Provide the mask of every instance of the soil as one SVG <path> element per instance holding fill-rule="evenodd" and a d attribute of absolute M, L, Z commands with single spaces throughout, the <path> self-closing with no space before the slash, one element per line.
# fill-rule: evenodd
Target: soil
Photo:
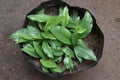
<path fill-rule="evenodd" d="M 64 0 L 64 1 L 73 6 L 77 6 L 87 8 L 95 17 L 98 24 L 100 28 L 103 32 L 105 36 L 105 41 L 103 55 L 100 61 L 97 66 L 84 72 L 69 76 L 62 77 L 55 80 L 119 80 L 120 78 L 120 53 L 119 55 L 120 49 L 120 24 L 120 0 L 84 0 L 86 1 L 81 0 L 77 0 L 73 1 L 69 0 Z M 9 36 L 14 32 L 19 29 L 22 28 L 23 22 L 24 24 L 25 15 L 30 11 L 41 3 L 42 2 L 47 0 L 9 0 L 11 1 L 5 0 L 0 0 L 0 45 L 0 80 L 53 80 L 37 71 L 37 70 L 33 68 L 31 64 L 27 61 L 25 59 L 22 54 L 21 50 L 20 50 L 18 45 L 14 45 L 16 44 L 11 40 Z"/>

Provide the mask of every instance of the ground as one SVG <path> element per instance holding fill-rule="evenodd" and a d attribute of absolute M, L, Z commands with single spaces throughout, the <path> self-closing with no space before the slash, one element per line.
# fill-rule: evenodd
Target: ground
<path fill-rule="evenodd" d="M 118 80 L 120 79 L 120 0 L 73 0 L 64 0 L 64 1 L 72 6 L 77 6 L 85 8 L 89 10 L 90 10 L 95 17 L 98 25 L 103 32 L 105 37 L 105 41 L 104 46 L 103 55 L 100 61 L 97 66 L 88 70 L 84 72 L 75 74 L 70 76 L 62 77 L 54 80 Z M 38 6 L 41 2 L 45 1 L 47 0 L 0 0 L 0 80 L 53 80 L 45 76 L 33 68 L 31 64 L 27 61 L 25 59 L 21 53 L 21 52 L 18 46 L 10 39 L 10 35 L 14 32 L 22 27 L 26 14 L 34 8 Z"/>

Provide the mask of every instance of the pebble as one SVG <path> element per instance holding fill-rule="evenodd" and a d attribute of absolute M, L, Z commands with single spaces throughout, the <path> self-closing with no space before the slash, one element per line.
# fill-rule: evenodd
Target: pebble
<path fill-rule="evenodd" d="M 5 67 L 3 65 L 2 69 L 5 70 Z"/>
<path fill-rule="evenodd" d="M 16 69 L 12 68 L 11 71 L 14 72 L 15 70 Z"/>

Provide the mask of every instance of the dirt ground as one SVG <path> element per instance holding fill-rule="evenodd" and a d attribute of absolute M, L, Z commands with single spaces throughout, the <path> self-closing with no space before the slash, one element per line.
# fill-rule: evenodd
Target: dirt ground
<path fill-rule="evenodd" d="M 100 28 L 103 32 L 105 37 L 105 42 L 104 46 L 103 55 L 100 61 L 97 66 L 84 72 L 69 76 L 58 78 L 60 79 L 54 79 L 57 80 L 120 80 L 120 0 L 73 0 L 63 0 L 72 6 L 77 6 L 81 7 L 86 8 L 92 12 L 95 17 Z M 45 1 L 47 0 L 0 0 L 0 80 L 53 80 L 45 76 L 33 68 L 31 64 L 27 61 L 25 61 L 25 59 L 21 53 L 20 49 L 19 48 L 9 37 L 12 33 L 21 28 L 24 22 L 25 16 L 26 14 L 34 8 L 38 6 L 41 2 Z"/>

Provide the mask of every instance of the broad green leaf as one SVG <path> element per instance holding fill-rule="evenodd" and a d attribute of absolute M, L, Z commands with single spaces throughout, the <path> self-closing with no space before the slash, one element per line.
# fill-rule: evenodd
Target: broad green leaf
<path fill-rule="evenodd" d="M 24 28 L 15 32 L 16 33 L 12 34 L 11 38 L 15 41 L 17 42 L 15 43 L 18 43 L 27 42 L 31 40 L 42 39 L 41 36 L 40 31 L 34 27 L 30 26 L 27 26 L 27 28 Z"/>
<path fill-rule="evenodd" d="M 57 65 L 53 60 L 41 59 L 40 62 L 42 65 L 43 66 L 47 68 L 56 68 L 57 66 Z"/>
<path fill-rule="evenodd" d="M 63 52 L 68 56 L 72 58 L 76 57 L 74 56 L 74 52 L 68 47 L 64 47 L 66 48 L 63 48 Z"/>
<path fill-rule="evenodd" d="M 39 55 L 38 56 L 34 49 L 32 45 L 31 44 L 27 44 L 26 46 L 21 49 L 23 51 L 29 55 L 35 58 L 40 58 Z"/>
<path fill-rule="evenodd" d="M 64 72 L 65 69 L 58 66 L 59 67 L 57 67 L 50 69 L 52 73 L 57 74 L 55 73 L 60 73 Z"/>
<path fill-rule="evenodd" d="M 43 14 L 35 14 L 33 15 L 28 15 L 27 17 L 31 20 L 39 22 L 45 22 L 49 20 L 50 18 L 51 20 L 51 16 Z"/>
<path fill-rule="evenodd" d="M 71 58 L 67 56 L 64 58 L 64 65 L 66 69 L 71 69 L 69 70 L 73 69 L 73 62 Z"/>
<path fill-rule="evenodd" d="M 30 39 L 33 39 L 29 36 L 26 28 L 22 28 L 24 29 L 21 29 L 17 31 L 11 35 L 11 40 L 12 38 L 15 42 L 16 40 L 16 43 L 21 43 L 29 41 L 28 39 L 32 40 Z"/>
<path fill-rule="evenodd" d="M 62 56 L 64 54 L 62 50 L 54 49 L 53 47 L 53 52 L 54 56 Z"/>
<path fill-rule="evenodd" d="M 44 25 L 41 23 L 39 22 L 37 23 L 39 28 L 41 29 L 39 30 L 43 30 Z"/>
<path fill-rule="evenodd" d="M 62 56 L 55 56 L 55 58 L 53 60 L 58 63 L 62 61 Z"/>
<path fill-rule="evenodd" d="M 91 32 L 93 25 L 93 20 L 91 14 L 88 12 L 86 12 L 82 20 L 80 21 L 78 29 L 79 36 L 80 38 L 84 38 Z M 81 33 L 81 31 L 82 31 L 82 32 Z M 83 33 L 83 31 L 84 31 L 84 32 Z"/>
<path fill-rule="evenodd" d="M 44 14 L 45 13 L 45 9 L 42 9 L 38 11 L 37 14 Z"/>
<path fill-rule="evenodd" d="M 60 16 L 64 16 L 62 22 L 62 27 L 66 27 L 68 25 L 69 21 L 69 14 L 68 7 L 66 5 L 64 8 L 60 8 L 59 11 L 60 11 L 59 14 Z"/>
<path fill-rule="evenodd" d="M 42 67 L 42 71 L 46 73 L 50 73 L 49 72 L 48 68 L 47 68 L 43 66 Z"/>
<path fill-rule="evenodd" d="M 50 58 L 54 58 L 53 55 L 53 50 L 52 49 L 46 41 L 43 41 L 42 46 L 42 48 L 45 54 Z"/>
<path fill-rule="evenodd" d="M 54 35 L 53 37 L 53 34 L 49 32 L 43 32 L 42 35 L 45 39 L 50 39 L 55 40 L 56 39 Z"/>
<path fill-rule="evenodd" d="M 33 40 L 38 39 L 42 39 L 41 34 L 41 32 L 36 28 L 31 26 L 27 26 L 28 32 L 28 33 Z"/>
<path fill-rule="evenodd" d="M 47 58 L 43 51 L 42 52 L 42 48 L 37 42 L 33 41 L 34 48 L 37 54 L 43 59 L 47 59 Z"/>
<path fill-rule="evenodd" d="M 82 58 L 87 59 L 85 60 L 90 60 L 97 61 L 97 59 L 93 51 L 90 49 L 86 47 L 82 46 L 77 46 L 73 48 L 75 49 L 74 50 L 76 57 L 81 59 Z"/>
<path fill-rule="evenodd" d="M 50 17 L 52 18 L 48 20 L 45 26 L 45 29 L 43 30 L 48 31 L 50 29 L 52 28 L 50 27 L 53 27 L 57 25 L 63 20 L 63 16 L 53 16 L 55 17 Z"/>
<path fill-rule="evenodd" d="M 52 47 L 57 49 L 61 47 L 62 45 L 62 43 L 56 40 L 50 40 L 49 43 L 51 46 Z"/>
<path fill-rule="evenodd" d="M 18 44 L 19 43 L 23 43 L 29 41 L 25 39 L 18 36 L 18 32 L 13 33 L 10 37 L 12 39 Z"/>
<path fill-rule="evenodd" d="M 78 39 L 77 44 L 82 46 L 87 47 L 88 46 L 87 42 L 86 42 L 82 39 Z"/>
<path fill-rule="evenodd" d="M 67 44 L 71 44 L 71 40 L 70 42 L 71 36 L 71 32 L 65 28 L 60 26 L 56 26 L 56 27 L 51 28 L 51 31 L 54 36 L 60 41 L 63 43 Z"/>
<path fill-rule="evenodd" d="M 76 44 L 78 39 L 78 34 L 76 30 L 72 35 L 71 41 L 74 46 Z"/>
<path fill-rule="evenodd" d="M 27 28 L 22 28 L 24 29 L 18 30 L 15 34 L 15 35 L 21 38 L 29 40 L 33 40 L 32 39 L 28 33 L 29 33 Z"/>

